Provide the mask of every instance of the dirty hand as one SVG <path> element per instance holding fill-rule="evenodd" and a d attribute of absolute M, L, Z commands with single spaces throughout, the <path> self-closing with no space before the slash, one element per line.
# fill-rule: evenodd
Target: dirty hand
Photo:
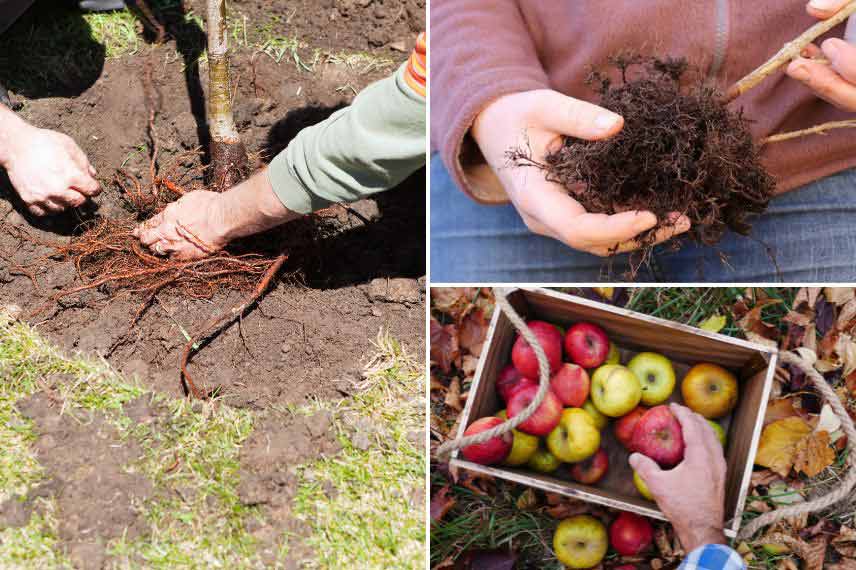
<path fill-rule="evenodd" d="M 723 530 L 726 465 L 722 447 L 713 429 L 703 417 L 687 408 L 673 403 L 669 407 L 682 426 L 683 437 L 685 442 L 685 457 L 679 465 L 670 470 L 663 470 L 651 459 L 639 453 L 630 455 L 630 465 L 645 482 L 660 508 L 672 524 L 681 543 L 687 553 L 704 544 L 726 543 Z"/>
<path fill-rule="evenodd" d="M 71 138 L 61 133 L 34 127 L 15 116 L 3 115 L 0 128 L 6 131 L 6 137 L 0 136 L 0 164 L 6 170 L 12 185 L 33 215 L 42 216 L 49 212 L 60 212 L 67 208 L 80 206 L 90 197 L 98 195 L 102 189 L 94 177 L 96 172 L 83 152 Z"/>
<path fill-rule="evenodd" d="M 843 110 L 856 112 L 856 18 L 851 17 L 845 35 L 845 39 L 831 38 L 824 41 L 819 48 L 811 43 L 803 52 L 803 56 L 790 63 L 786 71 L 789 76 L 802 82 L 816 93 L 819 97 Z M 833 16 L 851 0 L 811 0 L 807 7 L 809 14 L 820 19 L 826 19 Z M 820 63 L 812 60 L 822 56 L 829 60 L 829 64 Z"/>
<path fill-rule="evenodd" d="M 223 194 L 207 191 L 195 191 L 186 194 L 176 201 L 170 204 L 160 213 L 138 226 L 134 231 L 134 235 L 146 246 L 158 255 L 167 255 L 173 259 L 187 260 L 205 257 L 223 248 L 229 241 L 226 235 L 226 216 L 223 204 Z"/>
<path fill-rule="evenodd" d="M 500 180 L 527 227 L 535 233 L 556 239 L 575 249 L 602 256 L 615 252 L 631 251 L 639 247 L 634 237 L 658 224 L 654 213 L 643 211 L 628 211 L 613 215 L 589 213 L 558 184 L 547 181 L 543 173 L 531 167 L 509 165 L 505 154 L 510 150 L 530 148 L 533 161 L 542 162 L 548 152 L 561 144 L 563 135 L 588 140 L 605 139 L 618 133 L 623 127 L 623 117 L 597 106 L 550 90 L 535 90 L 501 97 L 490 104 L 476 117 L 471 132 L 487 161 Z M 655 241 L 662 242 L 689 229 L 689 220 L 675 213 L 672 218 L 673 226 L 659 230 Z"/>

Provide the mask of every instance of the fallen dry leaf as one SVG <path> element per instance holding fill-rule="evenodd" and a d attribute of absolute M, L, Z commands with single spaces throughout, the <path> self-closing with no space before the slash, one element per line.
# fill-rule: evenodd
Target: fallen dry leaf
<path fill-rule="evenodd" d="M 453 364 L 458 358 L 460 354 L 457 329 L 454 325 L 443 325 L 438 321 L 432 317 L 431 321 L 430 336 L 430 350 L 431 360 L 445 373 L 449 373 Z"/>
<path fill-rule="evenodd" d="M 828 566 L 828 570 L 856 570 L 856 560 L 849 558 L 845 558 L 837 563 Z"/>
<path fill-rule="evenodd" d="M 824 535 L 819 536 L 810 542 L 807 542 L 795 536 L 780 532 L 767 535 L 760 540 L 765 544 L 778 544 L 786 546 L 792 550 L 804 563 L 803 570 L 822 570 L 823 566 L 828 538 Z"/>
<path fill-rule="evenodd" d="M 529 510 L 535 508 L 538 503 L 538 499 L 534 489 L 529 487 L 517 498 L 516 505 L 519 510 Z"/>
<path fill-rule="evenodd" d="M 463 356 L 461 364 L 461 369 L 465 376 L 465 379 L 469 379 L 471 380 L 474 375 L 478 365 L 478 358 L 469 354 Z"/>
<path fill-rule="evenodd" d="M 835 305 L 843 305 L 855 298 L 854 297 L 854 288 L 850 287 L 846 288 L 838 287 L 827 287 L 823 289 L 824 296 L 827 301 Z"/>
<path fill-rule="evenodd" d="M 455 565 L 455 569 L 466 570 L 514 570 L 518 556 L 514 552 L 507 550 L 474 550 L 465 552 L 462 554 Z"/>
<path fill-rule="evenodd" d="M 458 378 L 453 378 L 450 383 L 448 390 L 445 397 L 444 402 L 448 407 L 456 411 L 461 412 L 463 409 L 463 405 L 461 395 L 461 386 Z"/>
<path fill-rule="evenodd" d="M 838 535 L 831 540 L 833 547 L 840 555 L 849 558 L 856 558 L 856 531 L 844 524 L 839 530 Z"/>
<path fill-rule="evenodd" d="M 588 514 L 593 506 L 581 501 L 570 499 L 566 499 L 565 501 L 545 509 L 545 513 L 558 520 L 581 514 Z"/>
<path fill-rule="evenodd" d="M 748 339 L 765 344 L 775 346 L 779 336 L 779 331 L 778 327 L 763 322 L 762 317 L 762 312 L 765 307 L 781 303 L 781 299 L 767 298 L 757 302 L 754 307 L 739 320 L 737 324 L 745 333 Z"/>
<path fill-rule="evenodd" d="M 820 287 L 805 287 L 799 289 L 794 299 L 793 308 L 795 309 L 799 307 L 804 303 L 811 309 L 814 308 L 818 297 L 822 290 Z"/>
<path fill-rule="evenodd" d="M 796 396 L 789 396 L 783 398 L 777 399 L 769 402 L 766 411 L 764 421 L 765 426 L 776 421 L 792 417 L 799 417 L 800 415 L 794 404 L 798 397 Z"/>
<path fill-rule="evenodd" d="M 457 288 L 431 287 L 431 306 L 436 310 L 446 314 L 453 318 L 458 323 L 466 313 L 472 309 L 473 303 L 479 292 L 478 288 Z"/>
<path fill-rule="evenodd" d="M 467 350 L 475 356 L 479 356 L 483 347 L 489 324 L 485 318 L 482 310 L 478 309 L 467 314 L 461 322 L 459 329 L 459 342 L 460 348 Z"/>
<path fill-rule="evenodd" d="M 757 454 L 755 459 L 755 463 L 764 467 L 768 467 L 783 477 L 787 476 L 793 464 L 797 443 L 811 433 L 812 429 L 802 418 L 793 417 L 776 421 L 766 426 L 762 433 Z"/>
<path fill-rule="evenodd" d="M 430 509 L 431 521 L 436 522 L 442 520 L 445 515 L 453 508 L 456 503 L 455 497 L 451 494 L 451 485 L 448 484 L 444 486 L 433 495 L 430 502 Z"/>

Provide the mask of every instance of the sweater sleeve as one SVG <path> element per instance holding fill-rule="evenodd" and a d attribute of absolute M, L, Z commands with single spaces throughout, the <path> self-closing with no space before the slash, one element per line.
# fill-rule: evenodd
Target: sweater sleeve
<path fill-rule="evenodd" d="M 678 570 L 746 570 L 746 565 L 743 560 L 737 552 L 725 545 L 719 544 L 709 544 L 698 547 L 694 550 L 684 559 Z"/>
<path fill-rule="evenodd" d="M 549 88 L 549 81 L 537 54 L 535 44 L 516 0 L 433 0 L 431 7 L 432 36 L 441 40 L 433 42 L 431 48 L 431 141 L 457 185 L 477 201 L 491 203 L 507 201 L 492 170 L 486 168 L 484 159 L 468 133 L 476 116 L 492 101 L 504 95 L 531 90 Z"/>
<path fill-rule="evenodd" d="M 305 214 L 325 207 L 334 202 L 353 202 L 371 194 L 392 188 L 426 163 L 426 103 L 424 93 L 425 77 L 420 75 L 418 48 L 413 57 L 392 75 L 369 86 L 356 97 L 351 105 L 336 112 L 323 122 L 304 129 L 292 140 L 288 147 L 274 158 L 267 172 L 273 190 L 285 207 L 294 212 Z"/>

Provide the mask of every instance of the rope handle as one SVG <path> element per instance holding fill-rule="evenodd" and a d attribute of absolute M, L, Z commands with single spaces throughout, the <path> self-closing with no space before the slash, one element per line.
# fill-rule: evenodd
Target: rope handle
<path fill-rule="evenodd" d="M 780 508 L 763 514 L 746 524 L 739 532 L 738 539 L 746 539 L 750 537 L 763 527 L 788 517 L 811 513 L 824 509 L 848 497 L 856 482 L 856 454 L 853 449 L 856 444 L 856 428 L 851 418 L 839 397 L 825 379 L 814 367 L 813 363 L 796 352 L 779 352 L 779 358 L 784 362 L 792 365 L 803 371 L 811 380 L 815 387 L 832 409 L 841 422 L 842 429 L 847 437 L 847 446 L 849 470 L 838 488 L 825 495 L 809 501 Z"/>
<path fill-rule="evenodd" d="M 515 416 L 492 428 L 483 432 L 466 436 L 460 436 L 441 445 L 436 452 L 438 457 L 449 455 L 454 451 L 469 446 L 483 443 L 493 438 L 510 432 L 534 414 L 545 398 L 550 386 L 550 374 L 549 363 L 543 348 L 535 335 L 509 302 L 503 289 L 495 287 L 494 292 L 496 303 L 512 324 L 534 350 L 539 366 L 539 388 L 531 402 Z"/>

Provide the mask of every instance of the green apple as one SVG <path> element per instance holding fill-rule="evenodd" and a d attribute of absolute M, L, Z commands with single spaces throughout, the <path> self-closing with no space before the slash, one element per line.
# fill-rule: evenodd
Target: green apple
<path fill-rule="evenodd" d="M 558 469 L 562 462 L 543 447 L 539 447 L 526 463 L 528 467 L 538 472 L 546 474 L 552 473 Z"/>
<path fill-rule="evenodd" d="M 584 410 L 580 408 L 568 408 L 563 411 L 559 423 L 547 437 L 547 447 L 551 453 L 561 461 L 571 463 L 582 461 L 596 453 L 600 445 L 600 434 L 592 417 Z"/>
<path fill-rule="evenodd" d="M 513 466 L 518 466 L 527 463 L 538 448 L 540 438 L 514 429 L 512 431 L 513 439 L 512 448 L 509 454 L 503 462 L 504 465 Z M 506 410 L 502 410 L 494 415 L 504 421 L 507 420 L 507 415 Z"/>
<path fill-rule="evenodd" d="M 647 485 L 638 473 L 634 471 L 633 480 L 636 487 L 639 492 L 642 496 L 650 501 L 654 500 L 652 495 Z"/>
<path fill-rule="evenodd" d="M 605 359 L 604 364 L 620 364 L 620 354 L 618 349 L 614 342 L 610 341 L 609 350 L 606 360 Z"/>
<path fill-rule="evenodd" d="M 724 448 L 726 444 L 726 435 L 723 427 L 718 423 L 712 420 L 707 420 L 708 422 L 714 430 L 716 434 L 719 441 Z"/>
<path fill-rule="evenodd" d="M 588 398 L 581 408 L 584 410 L 591 416 L 597 429 L 602 431 L 608 424 L 609 418 L 599 411 L 591 400 Z"/>
<path fill-rule="evenodd" d="M 676 380 L 674 369 L 670 360 L 661 354 L 650 352 L 641 352 L 631 359 L 627 366 L 638 378 L 642 387 L 642 404 L 650 407 L 658 405 L 668 400 L 675 388 Z"/>
<path fill-rule="evenodd" d="M 604 557 L 608 548 L 608 540 L 606 528 L 600 521 L 589 515 L 578 515 L 562 520 L 557 527 L 553 539 L 553 546 L 557 559 L 567 567 L 573 569 L 580 569 L 591 568 L 598 565 Z"/>
<path fill-rule="evenodd" d="M 639 403 L 642 396 L 642 388 L 638 377 L 628 368 L 622 365 L 608 364 L 596 369 L 592 378 L 591 395 L 592 402 L 601 413 L 611 417 L 620 417 L 634 409 Z"/>

